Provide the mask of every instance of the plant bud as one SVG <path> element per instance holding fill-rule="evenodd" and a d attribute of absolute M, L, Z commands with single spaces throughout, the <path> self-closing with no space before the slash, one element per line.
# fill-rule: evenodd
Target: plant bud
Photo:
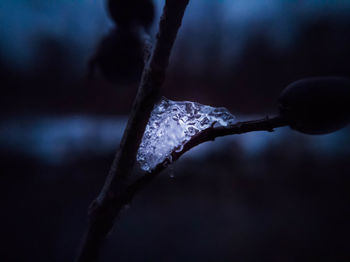
<path fill-rule="evenodd" d="M 106 79 L 113 83 L 120 84 L 131 84 L 139 81 L 144 65 L 144 45 L 138 34 L 125 30 L 113 30 L 102 40 L 98 47 L 95 55 L 91 62 L 93 68 L 97 67 Z"/>
<path fill-rule="evenodd" d="M 306 134 L 326 134 L 337 130 L 347 125 L 350 121 L 350 80 L 340 77 L 319 77 L 315 78 L 309 78 L 297 81 L 286 87 L 280 95 L 279 102 L 280 115 L 284 118 L 291 128 Z"/>
<path fill-rule="evenodd" d="M 113 21 L 118 25 L 122 27 L 128 27 L 131 25 L 140 25 L 147 29 L 152 25 L 154 19 L 155 13 L 154 6 L 152 0 L 108 0 L 108 11 Z"/>

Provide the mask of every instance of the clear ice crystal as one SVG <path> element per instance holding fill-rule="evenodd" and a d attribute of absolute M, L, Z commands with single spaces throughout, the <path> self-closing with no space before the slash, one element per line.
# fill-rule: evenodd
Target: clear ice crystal
<path fill-rule="evenodd" d="M 235 123 L 235 118 L 227 109 L 222 107 L 218 108 L 200 104 L 195 102 L 185 101 L 174 101 L 163 98 L 154 108 L 152 112 L 140 145 L 137 156 L 137 160 L 144 171 L 150 172 L 159 164 L 168 159 L 168 162 L 172 163 L 171 154 L 173 151 L 180 152 L 183 150 L 183 146 L 196 134 L 212 126 L 216 127 L 221 126 L 227 126 Z"/>

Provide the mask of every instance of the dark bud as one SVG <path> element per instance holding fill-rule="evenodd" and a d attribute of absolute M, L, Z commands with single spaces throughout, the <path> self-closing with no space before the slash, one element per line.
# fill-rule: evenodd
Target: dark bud
<path fill-rule="evenodd" d="M 131 84 L 139 81 L 144 65 L 144 45 L 142 40 L 137 32 L 133 32 L 128 30 L 119 29 L 112 31 L 106 36 L 102 40 L 97 49 L 96 53 L 90 63 L 90 71 L 89 75 L 93 76 L 94 69 L 98 69 L 108 81 L 118 84 Z"/>
<path fill-rule="evenodd" d="M 146 29 L 149 29 L 153 22 L 155 14 L 154 6 L 152 0 L 108 0 L 108 9 L 110 16 L 115 23 L 121 27 L 129 27 L 132 25 L 138 25 L 142 26 Z"/>
<path fill-rule="evenodd" d="M 297 81 L 289 85 L 281 94 L 279 101 L 280 114 L 290 126 L 292 128 L 303 133 L 310 134 L 326 134 L 337 130 L 347 125 L 350 121 L 350 80 L 339 77 L 319 77 L 317 78 L 310 78 Z"/>

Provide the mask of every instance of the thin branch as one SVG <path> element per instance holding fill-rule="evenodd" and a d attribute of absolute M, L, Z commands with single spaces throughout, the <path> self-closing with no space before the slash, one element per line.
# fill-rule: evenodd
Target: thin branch
<path fill-rule="evenodd" d="M 115 219 L 123 206 L 122 195 L 127 187 L 127 183 L 134 165 L 137 151 L 151 112 L 155 103 L 159 100 L 161 87 L 163 84 L 170 55 L 179 27 L 181 26 L 183 15 L 189 0 L 167 0 L 161 18 L 155 46 L 151 56 L 143 71 L 138 93 L 136 97 L 130 117 L 121 142 L 120 148 L 114 160 L 104 186 L 99 196 L 90 206 L 89 219 L 89 226 L 83 240 L 76 262 L 92 262 L 97 260 L 107 234 L 113 226 Z"/>
<path fill-rule="evenodd" d="M 201 132 L 194 136 L 184 145 L 183 149 L 179 152 L 173 151 L 171 155 L 172 162 L 177 160 L 185 153 L 198 145 L 208 141 L 214 141 L 218 137 L 246 133 L 256 131 L 264 131 L 273 132 L 275 127 L 276 128 L 288 125 L 281 117 L 277 117 L 271 118 L 267 117 L 259 120 L 241 122 L 225 127 L 211 127 Z M 147 186 L 160 173 L 169 165 L 169 160 L 167 159 L 161 163 L 156 166 L 151 172 L 145 174 L 129 186 L 123 195 L 124 205 L 130 203 L 136 194 Z"/>

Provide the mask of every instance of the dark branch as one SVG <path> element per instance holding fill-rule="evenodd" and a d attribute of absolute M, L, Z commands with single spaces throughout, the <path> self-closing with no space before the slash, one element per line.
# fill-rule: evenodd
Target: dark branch
<path fill-rule="evenodd" d="M 122 193 L 127 189 L 127 183 L 134 165 L 138 148 L 151 112 L 155 103 L 160 99 L 160 89 L 163 84 L 168 63 L 171 51 L 187 5 L 190 0 L 167 0 L 163 12 L 160 22 L 159 29 L 154 50 L 148 62 L 145 66 L 139 88 L 128 123 L 123 136 L 119 150 L 114 160 L 104 186 L 99 196 L 91 205 L 89 216 L 90 221 L 88 230 L 84 238 L 76 262 L 90 262 L 97 261 L 105 238 L 112 227 L 115 219 L 123 206 L 123 202 Z"/>
<path fill-rule="evenodd" d="M 192 137 L 184 146 L 182 151 L 178 152 L 174 151 L 171 155 L 171 158 L 173 162 L 177 160 L 185 153 L 194 147 L 205 142 L 209 141 L 213 141 L 216 139 L 214 138 L 230 135 L 246 133 L 256 131 L 265 131 L 272 132 L 276 128 L 288 125 L 281 117 L 277 117 L 271 118 L 266 117 L 266 118 L 260 120 L 241 122 L 225 127 L 212 127 L 205 130 Z M 123 195 L 124 205 L 132 201 L 133 197 L 141 190 L 146 186 L 162 171 L 169 165 L 169 160 L 167 159 L 159 164 L 149 173 L 147 173 L 132 184 L 128 188 Z"/>

